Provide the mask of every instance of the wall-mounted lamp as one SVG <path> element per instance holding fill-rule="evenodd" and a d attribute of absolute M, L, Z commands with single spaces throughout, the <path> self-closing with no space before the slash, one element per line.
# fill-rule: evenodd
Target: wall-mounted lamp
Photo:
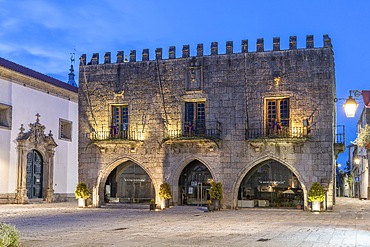
<path fill-rule="evenodd" d="M 352 96 L 352 93 L 355 98 L 361 97 L 360 96 L 362 95 L 362 91 L 360 90 L 350 90 L 350 95 L 346 101 L 343 106 L 347 117 L 355 117 L 355 114 L 358 107 L 358 103 L 356 101 Z"/>

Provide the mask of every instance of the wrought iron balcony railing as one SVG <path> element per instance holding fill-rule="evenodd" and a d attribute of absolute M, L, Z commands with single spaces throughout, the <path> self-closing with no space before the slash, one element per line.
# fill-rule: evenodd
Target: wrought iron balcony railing
<path fill-rule="evenodd" d="M 221 123 L 217 121 L 207 121 L 206 124 L 207 127 L 204 127 L 194 126 L 191 121 L 183 124 L 182 129 L 171 130 L 167 130 L 166 135 L 165 133 L 166 138 L 170 139 L 183 138 L 193 139 L 200 138 L 204 138 L 216 140 L 220 140 L 221 138 Z"/>
<path fill-rule="evenodd" d="M 116 131 L 99 131 L 91 132 L 90 135 L 90 139 L 93 140 L 118 140 L 116 139 L 125 140 L 129 140 L 136 141 L 141 140 L 141 133 L 136 131 L 132 131 L 124 130 L 120 131 L 118 130 Z"/>
<path fill-rule="evenodd" d="M 336 129 L 335 136 L 335 143 L 338 144 L 345 144 L 345 126 L 343 125 L 337 125 L 335 129 Z"/>
<path fill-rule="evenodd" d="M 168 130 L 167 133 L 167 138 L 171 139 L 180 138 L 194 138 L 201 137 L 214 139 L 219 140 L 221 137 L 221 131 L 217 129 L 184 129 L 182 130 Z"/>
<path fill-rule="evenodd" d="M 246 140 L 251 140 L 260 138 L 264 139 L 275 138 L 303 138 L 308 136 L 309 132 L 307 127 L 282 127 L 281 129 L 277 130 L 276 130 L 269 128 L 264 128 L 246 129 Z"/>

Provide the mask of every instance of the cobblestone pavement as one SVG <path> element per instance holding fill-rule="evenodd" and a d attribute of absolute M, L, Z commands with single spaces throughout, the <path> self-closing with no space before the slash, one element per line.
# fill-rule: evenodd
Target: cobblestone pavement
<path fill-rule="evenodd" d="M 333 212 L 323 212 L 318 214 L 294 209 L 266 209 L 256 208 L 236 210 L 224 210 L 217 212 L 206 212 L 205 208 L 201 207 L 179 206 L 161 211 L 149 211 L 149 205 L 138 205 L 108 206 L 100 208 L 91 208 L 77 209 L 77 203 L 66 203 L 15 205 L 0 205 L 0 221 L 15 225 L 21 231 L 21 246 L 41 247 L 78 246 L 185 246 L 279 246 L 283 247 L 298 246 L 370 246 L 370 201 L 363 201 L 352 198 L 337 198 L 337 203 Z"/>

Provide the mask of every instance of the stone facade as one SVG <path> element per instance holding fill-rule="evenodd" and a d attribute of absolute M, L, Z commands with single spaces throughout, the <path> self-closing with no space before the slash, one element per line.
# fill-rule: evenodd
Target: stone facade
<path fill-rule="evenodd" d="M 150 59 L 148 50 L 144 48 L 141 61 L 136 61 L 136 51 L 131 51 L 129 58 L 125 62 L 123 51 L 118 51 L 115 64 L 111 62 L 111 55 L 108 51 L 104 57 L 104 63 L 99 64 L 99 54 L 93 54 L 91 61 L 87 63 L 85 54 L 80 57 L 79 84 L 79 180 L 87 183 L 93 191 L 93 205 L 98 206 L 103 203 L 105 181 L 113 169 L 125 161 L 132 161 L 144 169 L 152 180 L 157 196 L 160 184 L 164 181 L 170 183 L 173 193 L 172 203 L 177 206 L 179 199 L 178 183 L 181 172 L 191 161 L 198 160 L 208 168 L 214 180 L 222 182 L 224 191 L 224 198 L 222 204 L 224 208 L 237 208 L 238 188 L 246 174 L 259 164 L 267 160 L 274 160 L 284 165 L 294 173 L 301 185 L 305 196 L 304 203 L 308 207 L 307 192 L 312 183 L 316 181 L 321 183 L 327 191 L 326 203 L 328 208 L 332 208 L 334 196 L 333 192 L 335 153 L 334 147 L 335 125 L 335 77 L 333 52 L 330 38 L 324 34 L 324 47 L 315 48 L 313 36 L 307 35 L 305 48 L 297 48 L 296 36 L 290 37 L 288 50 L 280 50 L 280 38 L 273 38 L 273 51 L 265 51 L 263 39 L 258 39 L 255 52 L 248 51 L 248 40 L 242 40 L 241 53 L 234 53 L 232 41 L 226 42 L 226 54 L 218 54 L 218 42 L 212 42 L 210 55 L 204 55 L 202 43 L 197 46 L 196 55 L 192 56 L 188 45 L 183 46 L 182 57 L 176 58 L 175 47 L 170 47 L 168 59 L 162 59 L 162 49 L 156 49 L 154 61 Z M 185 130 L 185 102 L 205 102 L 205 111 L 206 135 L 189 138 L 183 138 L 175 134 Z M 267 105 L 270 100 L 289 99 L 289 118 L 286 123 L 286 135 L 271 136 L 266 134 L 268 114 Z M 129 113 L 129 130 L 135 133 L 135 138 L 113 139 L 92 137 L 109 131 L 112 118 L 112 105 L 127 105 Z"/>

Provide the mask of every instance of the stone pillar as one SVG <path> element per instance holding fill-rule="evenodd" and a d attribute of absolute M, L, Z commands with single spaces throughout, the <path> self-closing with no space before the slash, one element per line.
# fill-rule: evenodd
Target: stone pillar
<path fill-rule="evenodd" d="M 149 49 L 143 49 L 142 56 L 142 61 L 148 61 L 149 59 Z"/>
<path fill-rule="evenodd" d="M 257 39 L 256 48 L 257 52 L 263 52 L 264 50 L 264 40 L 263 38 L 259 38 Z"/>
<path fill-rule="evenodd" d="M 218 42 L 212 42 L 211 45 L 211 55 L 218 55 Z"/>
<path fill-rule="evenodd" d="M 162 58 L 162 48 L 157 48 L 155 52 L 156 52 L 156 60 L 161 60 Z"/>
<path fill-rule="evenodd" d="M 226 54 L 232 54 L 233 52 L 233 41 L 227 41 L 226 44 Z"/>
<path fill-rule="evenodd" d="M 96 65 L 99 64 L 99 53 L 93 53 L 93 55 L 91 59 L 91 63 L 92 65 Z"/>
<path fill-rule="evenodd" d="M 122 63 L 123 61 L 124 56 L 124 52 L 122 51 L 118 51 L 116 58 L 116 63 Z"/>
<path fill-rule="evenodd" d="M 175 59 L 176 57 L 176 47 L 174 46 L 170 46 L 169 49 L 169 59 Z"/>
<path fill-rule="evenodd" d="M 306 38 L 306 47 L 307 49 L 314 48 L 314 39 L 313 35 L 307 35 Z"/>
<path fill-rule="evenodd" d="M 242 53 L 247 53 L 248 51 L 248 40 L 242 40 Z"/>
<path fill-rule="evenodd" d="M 274 37 L 273 40 L 273 51 L 279 51 L 280 49 L 280 37 Z"/>
<path fill-rule="evenodd" d="M 198 44 L 197 47 L 197 56 L 203 56 L 203 44 Z"/>
<path fill-rule="evenodd" d="M 130 62 L 136 62 L 136 50 L 131 50 L 130 53 Z"/>
<path fill-rule="evenodd" d="M 28 203 L 27 191 L 26 186 L 26 163 L 27 159 L 24 144 L 19 142 L 17 147 L 18 153 L 18 159 L 17 170 L 18 168 L 17 177 L 17 190 L 16 201 L 19 205 L 20 204 Z"/>
<path fill-rule="evenodd" d="M 289 41 L 289 49 L 292 50 L 296 50 L 297 48 L 297 37 L 295 36 L 290 36 Z"/>
<path fill-rule="evenodd" d="M 104 58 L 104 64 L 108 64 L 111 63 L 111 52 L 106 52 Z"/>
<path fill-rule="evenodd" d="M 47 150 L 48 168 L 48 174 L 46 174 L 47 176 L 48 181 L 47 182 L 46 197 L 46 201 L 49 202 L 49 203 L 54 201 L 54 191 L 53 187 L 54 181 L 53 183 L 54 165 L 54 153 L 55 155 L 54 147 L 49 145 Z M 45 174 L 44 175 L 45 177 Z"/>
<path fill-rule="evenodd" d="M 182 51 L 182 58 L 188 58 L 190 53 L 189 51 L 190 49 L 189 50 L 189 45 L 184 45 Z"/>

